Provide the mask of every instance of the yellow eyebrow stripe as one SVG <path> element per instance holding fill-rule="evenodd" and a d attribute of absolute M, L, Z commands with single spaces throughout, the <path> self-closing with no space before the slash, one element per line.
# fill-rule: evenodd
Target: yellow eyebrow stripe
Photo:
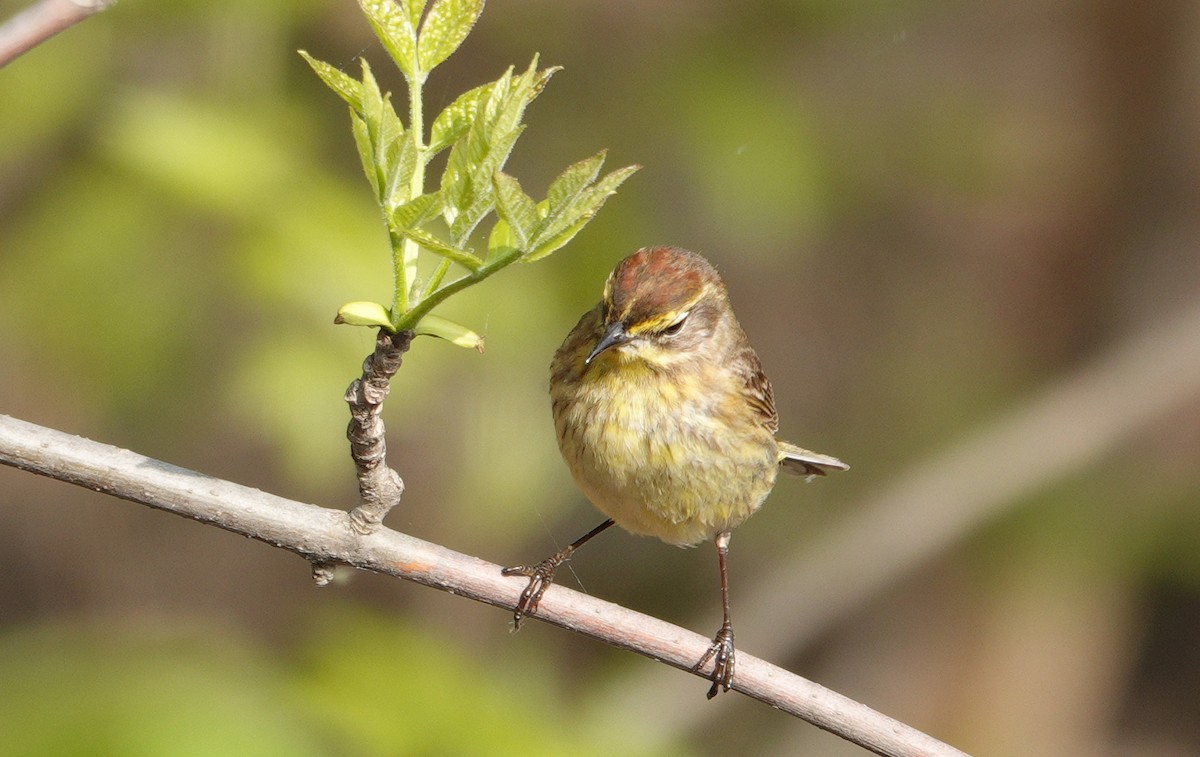
<path fill-rule="evenodd" d="M 678 308 L 656 314 L 637 323 L 627 324 L 626 333 L 632 335 L 638 335 L 657 332 L 668 327 L 678 320 L 681 316 L 689 311 L 711 291 L 711 285 L 705 284 L 696 294 L 693 298 L 684 303 Z M 632 302 L 621 315 L 621 320 L 628 316 L 632 306 Z"/>

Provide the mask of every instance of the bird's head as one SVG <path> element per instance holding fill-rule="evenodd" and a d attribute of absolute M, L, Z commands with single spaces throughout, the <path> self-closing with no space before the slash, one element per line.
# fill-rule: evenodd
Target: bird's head
<path fill-rule="evenodd" d="M 638 357 L 652 363 L 668 364 L 696 352 L 695 348 L 710 338 L 728 309 L 726 289 L 715 269 L 700 255 L 680 248 L 668 247 L 642 248 L 619 262 L 606 281 L 601 305 L 602 333 L 586 360 L 588 364 L 607 351 L 615 351 L 627 357 Z"/>

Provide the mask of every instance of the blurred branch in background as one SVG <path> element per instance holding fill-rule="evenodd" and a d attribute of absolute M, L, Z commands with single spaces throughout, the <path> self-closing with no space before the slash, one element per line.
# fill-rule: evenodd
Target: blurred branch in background
<path fill-rule="evenodd" d="M 524 580 L 504 578 L 498 566 L 386 528 L 365 537 L 352 529 L 348 513 L 289 500 L 113 447 L 0 415 L 0 462 L 220 527 L 298 554 L 324 570 L 334 562 L 399 577 L 511 610 Z M 882 755 L 962 755 L 959 751 L 852 700 L 744 653 L 738 657 L 739 675 L 733 688 Z M 542 600 L 537 618 L 688 671 L 710 642 L 706 638 L 654 618 L 558 586 Z"/>
<path fill-rule="evenodd" d="M 40 0 L 0 25 L 0 68 L 47 39 L 92 15 L 104 10 L 116 0 Z"/>
<path fill-rule="evenodd" d="M 797 551 L 797 557 L 754 581 L 740 609 L 744 637 L 753 638 L 760 652 L 771 659 L 787 659 L 911 572 L 1038 491 L 1098 460 L 1133 435 L 1200 394 L 1200 301 L 1170 319 L 1129 338 L 953 448 L 914 466 L 908 473 L 849 510 L 849 517 Z M 645 720 L 645 729 L 666 741 L 695 727 L 703 713 L 658 690 L 672 683 L 640 673 L 615 683 L 593 702 L 595 717 Z M 660 703 L 650 714 L 641 704 L 648 700 Z"/>

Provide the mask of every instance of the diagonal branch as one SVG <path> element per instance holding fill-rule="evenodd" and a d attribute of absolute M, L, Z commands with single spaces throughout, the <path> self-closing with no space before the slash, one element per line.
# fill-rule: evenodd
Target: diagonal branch
<path fill-rule="evenodd" d="M 510 610 L 527 582 L 502 576 L 501 567 L 383 527 L 367 535 L 353 528 L 347 512 L 293 501 L 121 449 L 0 415 L 0 462 L 213 525 L 295 553 L 321 567 L 337 563 L 403 578 Z M 959 751 L 852 700 L 750 655 L 739 654 L 735 689 L 882 755 L 963 755 Z M 557 585 L 542 600 L 536 618 L 688 671 L 710 644 L 707 638 L 665 622 Z"/>
<path fill-rule="evenodd" d="M 116 0 L 40 0 L 0 25 L 0 68 L 49 38 L 92 15 L 104 10 Z"/>

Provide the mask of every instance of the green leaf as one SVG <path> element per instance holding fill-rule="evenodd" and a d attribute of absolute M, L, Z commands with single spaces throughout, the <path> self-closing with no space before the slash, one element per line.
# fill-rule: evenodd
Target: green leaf
<path fill-rule="evenodd" d="M 479 353 L 484 353 L 484 337 L 473 331 L 452 321 L 433 314 L 428 314 L 420 320 L 415 329 L 415 333 L 419 335 L 431 335 L 444 339 L 462 347 L 476 349 Z"/>
<path fill-rule="evenodd" d="M 441 188 L 444 199 L 444 215 L 450 227 L 451 241 L 462 247 L 477 225 L 495 206 L 493 175 L 503 167 L 524 127 L 522 120 L 526 107 L 542 90 L 557 68 L 538 70 L 536 55 L 527 70 L 515 77 L 511 68 L 492 85 L 486 95 L 478 103 L 469 129 L 453 146 L 442 177 Z"/>
<path fill-rule="evenodd" d="M 336 93 L 356 111 L 362 111 L 362 84 L 344 72 L 326 63 L 311 57 L 305 50 L 300 50 L 299 53 L 326 85 Z"/>
<path fill-rule="evenodd" d="M 406 154 L 405 147 L 411 140 L 406 139 L 403 125 L 391 104 L 390 95 L 381 94 L 368 62 L 361 59 L 363 74 L 361 86 L 361 121 L 365 128 L 366 142 L 356 135 L 365 167 L 368 159 L 371 165 L 368 175 L 380 203 L 386 207 L 397 204 L 408 190 L 406 182 L 412 175 L 416 159 L 415 154 Z"/>
<path fill-rule="evenodd" d="M 546 199 L 551 211 L 564 207 L 576 197 L 585 187 L 593 182 L 597 177 L 606 157 L 606 151 L 601 151 L 595 155 L 571 165 L 560 174 L 551 184 L 547 193 Z"/>
<path fill-rule="evenodd" d="M 502 218 L 497 220 L 490 233 L 488 238 L 486 262 L 490 264 L 496 260 L 519 251 L 516 238 L 507 222 Z"/>
<path fill-rule="evenodd" d="M 441 178 L 440 190 L 443 194 L 445 208 L 444 212 L 447 223 L 453 224 L 461 213 L 467 209 L 473 200 L 473 189 L 472 184 L 476 166 L 481 165 L 489 151 L 487 124 L 490 118 L 488 113 L 497 97 L 497 91 L 508 90 L 513 71 L 511 67 L 495 82 L 476 88 L 477 96 L 468 98 L 469 92 L 449 107 L 461 109 L 461 115 L 451 115 L 454 120 L 467 123 L 461 138 L 455 140 Z"/>
<path fill-rule="evenodd" d="M 421 77 L 417 53 L 416 23 L 412 13 L 413 4 L 409 2 L 407 11 L 398 6 L 394 0 L 358 0 L 361 7 L 377 37 L 397 65 L 407 78 L 412 79 Z M 423 7 L 417 9 L 418 18 Z"/>
<path fill-rule="evenodd" d="M 552 67 L 541 71 L 537 70 L 538 57 L 535 55 L 526 71 L 515 77 L 508 76 L 499 80 L 484 108 L 488 118 L 484 123 L 489 133 L 496 136 L 504 135 L 521 127 L 521 122 L 527 107 L 542 91 L 549 80 L 561 67 Z"/>
<path fill-rule="evenodd" d="M 488 152 L 479 162 L 480 169 L 494 165 L 493 173 L 485 177 L 480 175 L 481 170 L 472 173 L 467 182 L 468 193 L 465 198 L 466 203 L 457 214 L 450 226 L 451 239 L 457 244 L 464 245 L 480 221 L 495 208 L 495 190 L 491 177 L 505 162 L 523 128 L 507 135 L 496 143 L 488 145 Z"/>
<path fill-rule="evenodd" d="M 423 15 L 427 0 L 399 0 L 401 8 L 407 15 L 412 26 L 415 29 L 419 28 L 421 16 Z"/>
<path fill-rule="evenodd" d="M 377 197 L 381 196 L 379 179 L 374 159 L 374 149 L 367 125 L 357 114 L 351 111 L 352 131 L 364 173 L 375 192 Z"/>
<path fill-rule="evenodd" d="M 334 324 L 345 324 L 359 326 L 380 326 L 392 330 L 390 312 L 379 303 L 366 301 L 356 301 L 347 303 L 340 307 L 334 320 Z"/>
<path fill-rule="evenodd" d="M 431 128 L 431 135 L 428 155 L 432 156 L 454 143 L 470 129 L 480 102 L 487 97 L 493 85 L 487 84 L 474 88 L 461 95 L 438 115 Z"/>
<path fill-rule="evenodd" d="M 363 96 L 363 105 L 362 112 L 365 113 L 371 110 L 378 110 L 382 97 L 382 93 L 378 86 L 369 63 L 365 58 L 360 58 L 359 61 L 362 72 L 361 89 Z"/>
<path fill-rule="evenodd" d="M 522 189 L 518 180 L 510 175 L 497 171 L 493 178 L 495 190 L 496 209 L 502 220 L 507 223 L 520 249 L 526 249 L 531 236 L 535 232 L 539 219 L 536 204 Z"/>
<path fill-rule="evenodd" d="M 435 192 L 422 195 L 398 206 L 391 214 L 391 226 L 398 232 L 402 234 L 406 230 L 420 226 L 436 214 L 439 208 L 440 200 L 440 194 Z"/>
<path fill-rule="evenodd" d="M 601 203 L 616 192 L 621 184 L 640 169 L 640 165 L 635 164 L 617 169 L 611 172 L 599 181 L 590 191 L 601 198 Z"/>
<path fill-rule="evenodd" d="M 412 178 L 417 166 L 418 156 L 418 149 L 414 141 L 410 139 L 405 139 L 400 134 L 389 147 L 388 154 L 388 177 L 386 190 L 383 196 L 385 208 L 391 208 L 408 201 Z"/>
<path fill-rule="evenodd" d="M 418 59 L 422 71 L 428 72 L 441 63 L 459 47 L 473 27 L 483 10 L 484 0 L 435 0 L 421 26 L 418 41 Z"/>
<path fill-rule="evenodd" d="M 453 246 L 439 239 L 426 231 L 416 228 L 411 228 L 402 231 L 403 236 L 414 241 L 421 246 L 437 254 L 450 259 L 472 271 L 478 270 L 483 264 L 481 260 L 469 252 Z"/>
<path fill-rule="evenodd" d="M 557 68 L 538 71 L 538 59 L 535 55 L 527 70 L 515 77 L 511 68 L 487 88 L 486 94 L 481 93 L 473 114 L 469 116 L 470 126 L 454 144 L 442 175 L 442 190 L 445 201 L 445 217 L 451 228 L 451 237 L 459 245 L 492 208 L 492 175 L 502 169 L 524 127 L 520 122 L 527 106 L 541 91 Z"/>
<path fill-rule="evenodd" d="M 485 191 L 479 191 L 473 196 L 473 200 L 456 218 L 449 230 L 452 242 L 461 246 L 465 246 L 468 239 L 477 226 L 495 207 L 495 198 L 494 191 L 489 183 Z"/>
<path fill-rule="evenodd" d="M 359 142 L 360 154 L 363 155 L 364 167 L 369 160 L 368 176 L 379 200 L 383 200 L 383 191 L 387 181 L 386 168 L 387 164 L 386 145 L 381 139 L 384 129 L 384 112 L 390 110 L 390 105 L 384 99 L 373 76 L 369 65 L 365 59 L 360 59 L 363 73 L 362 86 L 362 102 L 361 119 L 366 131 L 366 144 L 369 148 L 365 153 L 363 143 Z"/>
<path fill-rule="evenodd" d="M 381 103 L 380 117 L 379 142 L 381 154 L 387 154 L 392 148 L 393 143 L 399 141 L 412 141 L 404 139 L 405 131 L 403 124 L 391 103 L 391 94 L 387 93 Z"/>
<path fill-rule="evenodd" d="M 533 262 L 545 257 L 560 249 L 573 239 L 591 219 L 593 213 L 580 217 L 573 223 L 557 230 L 553 235 L 539 241 L 537 245 L 523 257 L 523 262 Z"/>
<path fill-rule="evenodd" d="M 532 262 L 542 258 L 561 248 L 579 232 L 626 179 L 641 167 L 634 165 L 615 170 L 600 180 L 594 185 L 579 192 L 558 209 L 550 208 L 549 213 L 538 229 L 531 244 L 532 249 L 523 259 Z"/>
<path fill-rule="evenodd" d="M 455 158 L 455 152 L 462 146 L 460 154 L 467 162 L 458 178 L 457 193 L 451 195 L 453 211 L 446 214 L 450 224 L 451 238 L 458 244 L 464 244 L 477 225 L 495 206 L 495 191 L 491 176 L 504 164 L 523 128 L 509 133 L 493 142 L 475 141 L 468 138 L 461 140 L 451 152 L 451 158 Z M 483 176 L 483 170 L 492 168 L 492 173 Z M 479 154 L 474 158 L 469 157 L 477 150 Z"/>

